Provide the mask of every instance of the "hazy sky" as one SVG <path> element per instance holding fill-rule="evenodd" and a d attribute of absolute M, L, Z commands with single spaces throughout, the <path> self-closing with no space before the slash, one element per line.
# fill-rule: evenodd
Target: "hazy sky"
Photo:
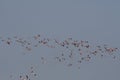
<path fill-rule="evenodd" d="M 57 38 L 62 40 L 69 37 L 80 40 L 87 40 L 93 44 L 108 44 L 111 46 L 120 48 L 119 42 L 120 40 L 119 36 L 120 32 L 120 0 L 0 0 L 0 36 L 5 37 L 13 36 L 18 35 L 16 36 L 31 37 L 39 33 L 45 37 L 53 38 Z M 91 63 L 84 63 L 79 71 L 78 69 L 74 68 L 67 68 L 59 64 L 55 65 L 56 64 L 43 65 L 39 66 L 39 56 L 38 58 L 39 53 L 46 53 L 59 52 L 59 50 L 53 50 L 46 48 L 38 48 L 30 52 L 35 54 L 27 55 L 24 56 L 20 54 L 24 51 L 24 50 L 15 44 L 13 46 L 15 47 L 9 47 L 5 45 L 0 43 L 0 79 L 3 80 L 8 80 L 10 74 L 12 74 L 17 78 L 18 75 L 23 72 L 24 73 L 28 69 L 29 65 L 33 64 L 37 65 L 38 73 L 40 73 L 40 77 L 35 79 L 38 80 L 91 80 L 119 80 L 120 78 L 120 60 L 114 60 L 108 57 L 104 58 L 105 59 L 96 58 L 91 61 Z M 49 54 L 46 56 L 50 56 Z"/>

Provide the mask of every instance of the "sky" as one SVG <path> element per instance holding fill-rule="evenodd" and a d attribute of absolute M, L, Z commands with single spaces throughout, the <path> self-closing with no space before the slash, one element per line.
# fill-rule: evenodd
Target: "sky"
<path fill-rule="evenodd" d="M 33 36 L 39 34 L 40 34 L 44 37 L 47 37 L 53 39 L 63 40 L 67 38 L 71 37 L 76 40 L 88 40 L 92 45 L 107 44 L 111 46 L 120 48 L 119 42 L 120 40 L 119 36 L 120 32 L 120 1 L 118 0 L 0 0 L 0 37 L 6 38 L 7 37 L 11 37 L 15 36 L 22 37 L 29 40 Z M 68 68 L 63 65 L 55 63 L 54 61 L 47 64 L 43 65 L 39 62 L 41 54 L 43 57 L 43 55 L 50 58 L 51 57 L 57 54 L 54 54 L 62 51 L 61 50 L 63 49 L 52 49 L 44 47 L 36 48 L 34 49 L 30 52 L 25 50 L 17 44 L 16 43 L 11 46 L 6 45 L 1 42 L 0 43 L 0 79 L 3 80 L 10 80 L 10 77 L 8 76 L 12 75 L 12 79 L 11 80 L 15 80 L 18 79 L 19 75 L 22 74 L 29 72 L 29 67 L 32 65 L 36 67 L 36 73 L 41 74 L 34 78 L 36 79 L 33 80 L 89 80 L 119 80 L 120 78 L 119 73 L 120 75 L 120 59 L 118 60 L 114 60 L 110 57 L 106 57 L 103 59 L 97 57 L 90 61 L 91 62 L 86 62 L 82 64 L 80 70 L 76 69 L 76 67 L 75 66 Z M 29 54 L 23 55 L 23 53 L 31 53 Z M 117 52 L 118 55 L 120 52 Z"/>

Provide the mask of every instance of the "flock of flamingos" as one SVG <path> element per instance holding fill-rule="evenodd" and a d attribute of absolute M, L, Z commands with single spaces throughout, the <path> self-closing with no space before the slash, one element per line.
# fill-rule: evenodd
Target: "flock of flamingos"
<path fill-rule="evenodd" d="M 119 54 L 119 49 L 115 47 L 108 47 L 110 46 L 106 44 L 100 45 L 92 45 L 88 42 L 90 41 L 79 40 L 75 40 L 72 38 L 66 38 L 66 39 L 61 41 L 56 39 L 45 38 L 43 37 L 39 34 L 38 34 L 34 36 L 33 36 L 29 39 L 16 36 L 10 37 L 4 38 L 6 37 L 0 37 L 0 44 L 4 44 L 10 46 L 12 46 L 12 44 L 16 44 L 19 45 L 27 51 L 32 51 L 32 49 L 37 48 L 44 46 L 50 48 L 57 49 L 61 49 L 61 52 L 58 52 L 58 55 L 53 55 L 53 58 L 52 59 L 61 64 L 61 63 L 68 67 L 76 66 L 79 70 L 80 68 L 81 63 L 85 62 L 89 62 L 92 58 L 96 56 L 100 56 L 101 58 L 105 58 L 103 57 L 108 55 L 112 57 L 110 58 L 117 59 L 118 59 L 118 55 L 117 57 L 116 54 Z M 33 80 L 30 77 L 31 75 L 35 77 L 37 77 L 37 73 L 35 73 L 34 68 L 34 66 L 31 66 L 30 69 L 30 73 L 28 74 L 23 75 L 19 75 L 19 80 Z M 42 61 L 42 64 L 47 64 L 46 58 L 42 56 L 41 58 L 40 56 L 40 60 Z M 11 74 L 10 78 L 14 77 Z"/>

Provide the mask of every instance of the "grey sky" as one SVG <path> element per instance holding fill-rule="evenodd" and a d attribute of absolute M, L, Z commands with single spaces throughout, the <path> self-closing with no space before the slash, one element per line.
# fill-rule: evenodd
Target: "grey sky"
<path fill-rule="evenodd" d="M 62 40 L 66 38 L 71 37 L 78 40 L 87 40 L 91 42 L 91 44 L 108 44 L 111 46 L 118 47 L 120 48 L 119 42 L 120 40 L 119 36 L 120 32 L 120 1 L 118 0 L 0 0 L 0 36 L 7 37 L 17 35 L 19 36 L 30 37 L 39 33 L 45 37 L 53 38 L 57 38 Z M 65 67 L 58 64 L 59 65 L 47 65 L 47 68 L 45 65 L 41 65 L 41 67 L 36 68 L 39 69 L 38 73 L 40 73 L 40 79 L 35 79 L 38 80 L 81 80 L 79 79 L 86 80 L 119 80 L 120 78 L 119 73 L 120 75 L 120 60 L 115 60 L 115 61 L 110 58 L 106 57 L 104 60 L 97 58 L 91 61 L 91 63 L 84 63 L 81 69 L 79 70 L 78 70 L 74 68 L 65 68 Z M 23 51 L 19 46 L 15 45 L 14 46 L 16 47 L 6 47 L 6 45 L 1 44 L 0 47 L 0 79 L 5 80 L 9 79 L 8 78 L 7 76 L 12 73 L 13 75 L 17 76 L 22 72 L 26 72 L 26 67 L 27 69 L 30 64 L 38 64 L 39 62 L 36 57 L 38 57 L 39 53 L 43 53 L 56 52 L 60 50 L 51 50 L 44 48 L 43 48 L 41 52 L 40 49 L 36 49 L 31 52 L 32 53 L 36 53 L 36 55 L 32 54 L 32 58 L 30 55 L 25 56 L 21 55 L 22 51 Z M 32 60 L 30 59 L 33 58 Z"/>

